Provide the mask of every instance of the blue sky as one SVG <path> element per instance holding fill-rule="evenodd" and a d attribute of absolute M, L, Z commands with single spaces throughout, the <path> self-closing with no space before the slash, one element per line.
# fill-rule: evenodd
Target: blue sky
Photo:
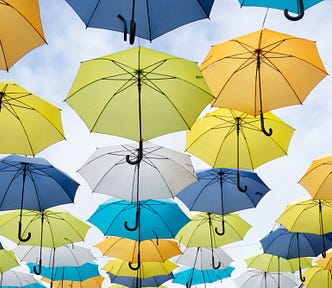
<path fill-rule="evenodd" d="M 64 0 L 40 0 L 41 15 L 45 34 L 48 44 L 35 49 L 20 60 L 8 72 L 0 71 L 0 79 L 13 79 L 16 83 L 51 102 L 61 108 L 66 140 L 47 148 L 37 156 L 44 157 L 57 167 L 67 172 L 81 183 L 75 204 L 68 206 L 75 215 L 87 219 L 100 203 L 108 197 L 92 194 L 84 180 L 76 171 L 97 147 L 130 142 L 128 140 L 105 135 L 91 134 L 73 110 L 63 102 L 75 77 L 80 61 L 89 59 L 131 48 L 128 42 L 123 42 L 123 35 L 117 32 L 90 28 L 86 29 L 84 24 Z M 308 194 L 297 182 L 314 159 L 332 153 L 331 117 L 332 113 L 331 88 L 331 79 L 328 75 L 310 94 L 302 106 L 293 106 L 272 111 L 296 129 L 288 151 L 288 155 L 265 164 L 255 170 L 271 189 L 259 204 L 257 208 L 240 213 L 253 227 L 242 244 L 236 243 L 226 250 L 236 261 L 235 266 L 240 268 L 233 275 L 241 273 L 244 264 L 243 259 L 256 253 L 260 247 L 258 241 L 273 228 L 276 219 L 287 205 L 298 198 Z M 140 45 L 185 58 L 201 63 L 208 51 L 211 45 L 261 29 L 266 9 L 247 7 L 241 8 L 237 0 L 216 0 L 209 20 L 198 21 L 170 32 L 150 42 L 145 40 L 136 39 L 135 45 Z M 269 10 L 264 27 L 273 30 L 316 41 L 323 62 L 328 72 L 332 70 L 331 42 L 332 28 L 330 16 L 332 9 L 332 1 L 326 0 L 308 10 L 303 19 L 297 22 L 292 22 L 285 19 L 281 10 Z M 180 132 L 150 140 L 150 141 L 181 151 L 185 150 L 185 134 Z M 91 245 L 102 239 L 102 234 L 93 229 L 88 235 L 87 245 Z M 206 164 L 193 157 L 192 158 L 195 169 L 209 168 Z M 235 288 L 232 280 L 228 280 L 221 287 Z M 210 287 L 220 287 L 219 283 Z"/>

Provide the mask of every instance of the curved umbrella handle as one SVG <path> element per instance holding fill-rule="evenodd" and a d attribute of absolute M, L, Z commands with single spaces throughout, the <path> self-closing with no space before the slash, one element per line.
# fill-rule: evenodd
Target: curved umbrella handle
<path fill-rule="evenodd" d="M 143 158 L 143 145 L 142 141 L 139 141 L 139 148 L 137 150 L 137 156 L 135 160 L 130 160 L 130 155 L 126 155 L 126 161 L 128 164 L 135 165 L 140 163 Z"/>
<path fill-rule="evenodd" d="M 140 253 L 138 253 L 138 255 L 137 266 L 133 266 L 133 263 L 131 262 L 128 263 L 129 268 L 132 270 L 136 271 L 140 268 L 141 264 L 140 257 Z"/>
<path fill-rule="evenodd" d="M 326 258 L 326 253 L 325 249 L 320 253 L 322 254 L 322 258 Z"/>
<path fill-rule="evenodd" d="M 268 132 L 265 128 L 264 119 L 263 113 L 261 111 L 260 116 L 260 120 L 262 132 L 267 136 L 271 136 L 273 132 L 271 128 L 270 127 Z"/>
<path fill-rule="evenodd" d="M 299 271 L 299 275 L 301 282 L 305 282 L 305 278 L 302 274 L 302 270 L 300 267 Z"/>
<path fill-rule="evenodd" d="M 131 45 L 134 44 L 136 32 L 136 22 L 132 19 L 130 22 L 130 38 L 129 42 Z"/>
<path fill-rule="evenodd" d="M 189 282 L 185 282 L 187 283 L 185 284 L 187 288 L 190 288 L 192 285 L 192 280 L 191 278 Z"/>
<path fill-rule="evenodd" d="M 31 238 L 31 234 L 29 231 L 26 238 L 23 238 L 22 231 L 22 223 L 23 222 L 19 221 L 18 232 L 18 238 L 21 242 L 25 242 L 29 241 L 29 239 Z"/>
<path fill-rule="evenodd" d="M 299 12 L 297 16 L 291 16 L 289 13 L 288 9 L 285 9 L 284 12 L 284 16 L 289 20 L 293 21 L 297 21 L 303 18 L 304 14 L 304 5 L 303 0 L 298 0 L 299 2 Z"/>
<path fill-rule="evenodd" d="M 223 218 L 221 223 L 222 225 L 222 231 L 220 232 L 218 231 L 218 227 L 215 227 L 215 233 L 220 236 L 224 235 L 225 233 L 225 227 L 224 220 Z"/>
<path fill-rule="evenodd" d="M 140 213 L 139 209 L 137 209 L 136 212 L 135 226 L 133 227 L 129 227 L 128 225 L 128 221 L 125 221 L 124 224 L 125 229 L 129 231 L 134 231 L 138 229 L 139 225 L 139 221 Z"/>
<path fill-rule="evenodd" d="M 242 188 L 240 184 L 240 173 L 238 169 L 237 171 L 237 187 L 240 192 L 246 192 L 248 187 L 247 186 L 246 184 L 243 188 Z"/>
<path fill-rule="evenodd" d="M 38 270 L 37 269 L 36 264 L 33 268 L 33 270 L 36 275 L 40 275 L 42 271 L 42 259 L 39 259 Z"/>
<path fill-rule="evenodd" d="M 120 14 L 117 15 L 117 16 L 124 24 L 124 41 L 127 41 L 127 33 L 128 33 L 126 21 L 122 15 Z"/>
<path fill-rule="evenodd" d="M 218 260 L 218 264 L 216 265 L 214 256 L 212 256 L 212 265 L 213 269 L 215 269 L 216 270 L 220 268 L 221 264 L 220 260 L 219 262 Z"/>

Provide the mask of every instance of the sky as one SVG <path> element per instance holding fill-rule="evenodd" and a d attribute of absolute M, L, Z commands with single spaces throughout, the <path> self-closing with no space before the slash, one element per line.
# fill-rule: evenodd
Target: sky
<path fill-rule="evenodd" d="M 76 75 L 80 62 L 86 60 L 128 49 L 133 47 L 123 40 L 123 34 L 113 31 L 90 28 L 86 29 L 84 24 L 64 0 L 40 0 L 41 16 L 47 45 L 40 46 L 23 57 L 8 72 L 0 71 L 0 79 L 11 79 L 21 86 L 51 102 L 62 109 L 62 118 L 66 139 L 47 148 L 36 156 L 45 158 L 55 166 L 69 174 L 81 184 L 75 198 L 75 203 L 67 206 L 72 213 L 85 221 L 100 204 L 108 198 L 104 195 L 93 194 L 82 177 L 76 172 L 97 147 L 129 143 L 131 140 L 101 134 L 91 133 L 78 116 L 64 101 Z M 274 160 L 258 167 L 255 171 L 271 189 L 254 210 L 252 209 L 238 213 L 253 226 L 242 243 L 238 242 L 224 248 L 235 260 L 234 277 L 242 273 L 245 267 L 244 259 L 258 253 L 260 248 L 259 240 L 267 234 L 275 225 L 275 221 L 289 203 L 309 194 L 297 183 L 313 160 L 332 153 L 331 117 L 332 113 L 331 88 L 331 80 L 329 75 L 312 90 L 303 105 L 281 108 L 272 112 L 294 128 L 295 132 L 289 146 L 288 155 Z M 327 0 L 309 9 L 302 20 L 295 22 L 285 19 L 282 11 L 269 9 L 263 26 L 266 9 L 253 7 L 241 7 L 236 0 L 216 0 L 212 9 L 210 20 L 206 19 L 189 24 L 172 31 L 150 42 L 136 38 L 134 46 L 140 45 L 201 63 L 212 45 L 259 30 L 263 27 L 280 32 L 316 41 L 319 53 L 328 72 L 332 71 L 332 60 L 330 43 L 332 35 L 332 25 L 330 21 L 331 1 Z M 185 148 L 185 132 L 179 132 L 152 139 L 151 142 L 183 152 Z M 97 228 L 91 228 L 83 245 L 92 246 L 103 239 L 102 233 Z M 210 168 L 207 164 L 192 156 L 192 160 L 195 170 Z M 207 287 L 236 287 L 232 279 L 225 279 L 222 284 L 213 284 Z M 106 260 L 99 255 L 97 249 L 93 248 L 101 264 Z M 171 283 L 168 287 L 182 287 Z M 105 281 L 104 287 L 109 287 L 109 282 Z"/>

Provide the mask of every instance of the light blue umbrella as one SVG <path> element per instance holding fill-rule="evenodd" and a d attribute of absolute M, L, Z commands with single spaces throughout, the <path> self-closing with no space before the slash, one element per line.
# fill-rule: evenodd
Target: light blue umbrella
<path fill-rule="evenodd" d="M 174 273 L 174 278 L 172 282 L 184 285 L 187 287 L 191 287 L 191 285 L 196 285 L 208 283 L 212 283 L 219 280 L 230 277 L 232 273 L 235 268 L 231 266 L 229 266 L 225 269 L 217 269 L 201 270 L 194 268 L 186 267 L 184 266 L 177 271 L 179 272 Z"/>
<path fill-rule="evenodd" d="M 133 45 L 135 34 L 140 37 L 151 41 L 156 38 L 172 30 L 184 25 L 201 19 L 208 18 L 215 0 L 176 0 L 160 1 L 130 0 L 115 1 L 109 0 L 66 0 L 75 11 L 85 24 L 88 27 L 107 29 L 122 32 L 124 32 L 124 40 L 126 40 L 128 30 L 130 30 L 130 43 Z"/>
<path fill-rule="evenodd" d="M 324 0 L 238 0 L 242 7 L 243 6 L 256 6 L 261 7 L 272 8 L 282 10 L 284 10 L 284 14 L 287 19 L 294 21 L 300 20 L 304 15 L 304 11 L 309 8 L 323 1 Z M 294 16 L 290 15 L 289 12 L 295 13 L 299 15 Z"/>

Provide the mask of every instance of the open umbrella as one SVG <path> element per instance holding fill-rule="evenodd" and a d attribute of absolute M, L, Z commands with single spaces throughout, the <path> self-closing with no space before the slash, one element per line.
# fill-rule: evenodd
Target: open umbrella
<path fill-rule="evenodd" d="M 45 277 L 41 277 L 42 281 L 50 283 L 52 282 L 53 287 L 56 288 L 62 288 L 66 287 L 75 288 L 98 288 L 102 287 L 102 284 L 104 280 L 104 277 L 99 275 L 99 276 L 92 277 L 82 281 L 66 280 L 58 280 L 52 281 Z"/>
<path fill-rule="evenodd" d="M 14 253 L 13 252 L 6 249 L 5 250 L 1 243 L 0 242 L 0 272 L 1 274 L 19 265 L 19 263 Z"/>
<path fill-rule="evenodd" d="M 302 186 L 307 189 L 307 190 L 314 199 L 332 200 L 332 155 L 328 155 L 320 158 L 313 161 L 299 181 Z"/>
<path fill-rule="evenodd" d="M 18 244 L 22 245 L 39 246 L 40 250 L 39 261 L 39 267 L 35 266 L 36 275 L 41 272 L 42 260 L 42 247 L 44 246 L 52 248 L 62 246 L 66 244 L 83 241 L 90 226 L 81 220 L 67 212 L 54 209 L 47 209 L 42 211 L 28 210 L 22 210 L 22 214 L 19 210 L 4 213 L 0 215 L 0 235 L 4 236 Z M 21 215 L 22 215 L 22 227 L 26 227 L 22 230 L 23 238 L 26 238 L 27 231 L 31 231 L 31 236 L 28 241 L 23 242 L 18 238 L 16 229 L 13 229 L 17 223 Z"/>
<path fill-rule="evenodd" d="M 264 117 L 263 113 L 278 108 L 302 103 L 311 91 L 327 74 L 317 49 L 316 42 L 266 29 L 262 29 L 255 32 L 217 44 L 212 47 L 201 65 L 202 73 L 204 77 L 216 98 L 213 102 L 213 106 L 230 108 L 256 115 L 260 115 L 262 131 L 267 135 L 272 135 L 272 129 L 266 130 L 264 123 Z"/>
<path fill-rule="evenodd" d="M 2 23 L 6 23 L 6 25 L 2 25 L 0 29 L 0 40 L 1 44 L 0 49 L 0 70 L 7 70 L 19 60 L 23 56 L 30 51 L 46 42 L 40 17 L 39 5 L 38 0 L 19 1 L 11 0 L 4 0 L 0 6 L 0 18 L 2 19 Z"/>
<path fill-rule="evenodd" d="M 326 256 L 325 258 L 321 257 L 319 257 L 316 261 L 317 264 L 321 266 L 325 269 L 332 269 L 332 251 L 331 249 L 327 251 Z"/>
<path fill-rule="evenodd" d="M 325 269 L 319 265 L 316 265 L 312 267 L 307 269 L 304 273 L 305 280 L 303 284 L 304 284 L 304 287 L 309 288 L 323 287 L 326 288 L 332 288 L 332 270 L 330 269 Z"/>
<path fill-rule="evenodd" d="M 245 169 L 253 169 L 267 162 L 287 154 L 288 146 L 294 131 L 294 129 L 273 114 L 269 112 L 264 113 L 264 120 L 276 131 L 270 137 L 266 137 L 261 131 L 260 119 L 247 113 L 226 108 L 220 108 L 212 112 L 206 114 L 195 122 L 191 129 L 186 132 L 186 151 L 196 156 L 207 163 L 214 168 L 237 168 L 238 172 L 237 177 L 237 181 L 240 191 L 245 190 L 245 186 L 240 185 L 240 168 Z"/>
<path fill-rule="evenodd" d="M 169 280 L 174 278 L 172 273 L 170 274 L 153 276 L 145 278 L 132 277 L 128 276 L 118 276 L 108 272 L 109 278 L 110 276 L 111 283 L 117 283 L 123 285 L 127 287 L 158 287 L 165 282 Z"/>
<path fill-rule="evenodd" d="M 66 0 L 75 11 L 85 24 L 88 27 L 100 28 L 118 31 L 124 33 L 125 42 L 127 38 L 127 33 L 130 33 L 130 43 L 134 44 L 135 35 L 151 41 L 156 38 L 172 30 L 189 23 L 209 17 L 214 1 L 212 0 L 170 1 L 144 1 L 140 0 L 112 1 L 99 1 L 95 0 L 89 1 Z"/>
<path fill-rule="evenodd" d="M 18 287 L 33 288 L 37 288 L 46 287 L 42 285 L 30 274 L 18 271 L 13 270 L 9 270 L 5 272 L 0 274 L 0 283 L 1 287 Z"/>
<path fill-rule="evenodd" d="M 142 153 L 142 160 L 139 166 L 135 165 L 128 165 L 126 159 L 128 155 L 133 155 L 129 158 L 135 157 L 137 152 L 137 148 L 135 144 L 129 144 L 98 148 L 94 152 L 78 171 L 88 183 L 93 192 L 105 194 L 109 195 L 130 201 L 135 201 L 162 198 L 173 198 L 177 193 L 197 179 L 189 155 L 145 141 Z"/>
<path fill-rule="evenodd" d="M 286 18 L 292 21 L 297 21 L 303 18 L 305 11 L 306 10 L 320 2 L 324 1 L 322 0 L 291 0 L 293 1 L 285 0 L 272 1 L 270 0 L 238 0 L 242 7 L 243 6 L 256 6 L 284 10 L 284 14 Z M 296 13 L 298 15 L 292 15 L 288 12 Z"/>
<path fill-rule="evenodd" d="M 28 91 L 12 81 L 8 80 L 0 81 L 0 129 L 2 134 L 0 145 L 0 153 L 7 154 L 13 153 L 27 155 L 34 155 L 51 145 L 64 139 L 64 133 L 61 120 L 61 113 L 60 109 L 42 98 Z M 31 1 L 23 3 L 31 5 Z M 2 7 L 8 5 L 0 5 Z"/>

